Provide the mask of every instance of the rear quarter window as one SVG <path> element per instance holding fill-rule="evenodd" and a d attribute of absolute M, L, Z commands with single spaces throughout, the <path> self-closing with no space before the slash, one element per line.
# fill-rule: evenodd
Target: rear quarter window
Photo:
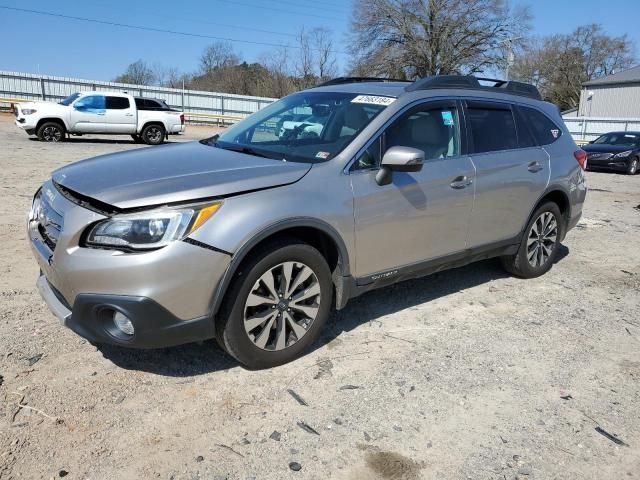
<path fill-rule="evenodd" d="M 520 110 L 525 120 L 539 145 L 548 145 L 556 141 L 562 134 L 562 130 L 550 119 L 544 114 L 536 109 L 528 107 L 519 107 Z"/>

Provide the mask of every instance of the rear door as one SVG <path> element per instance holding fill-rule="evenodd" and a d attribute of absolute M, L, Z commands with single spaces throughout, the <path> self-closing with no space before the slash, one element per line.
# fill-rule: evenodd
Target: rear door
<path fill-rule="evenodd" d="M 106 103 L 105 128 L 105 133 L 127 133 L 132 134 L 136 132 L 136 112 L 135 105 L 132 105 L 128 97 L 120 96 L 106 96 Z"/>
<path fill-rule="evenodd" d="M 103 132 L 105 127 L 104 119 L 106 112 L 106 100 L 104 95 L 86 95 L 78 99 L 73 103 L 70 115 L 70 130 L 73 132 L 84 133 Z"/>
<path fill-rule="evenodd" d="M 469 133 L 470 155 L 476 168 L 476 183 L 474 207 L 471 215 L 469 235 L 469 248 L 480 247 L 498 242 L 516 240 L 534 205 L 547 186 L 549 177 L 549 156 L 535 141 L 531 132 L 526 124 L 516 117 L 517 113 L 509 103 L 468 100 L 465 103 L 465 115 Z"/>
<path fill-rule="evenodd" d="M 388 126 L 385 131 L 357 156 L 350 173 L 354 199 L 356 254 L 356 274 L 361 282 L 370 281 L 382 275 L 395 275 L 400 267 L 418 267 L 423 262 L 463 251 L 466 247 L 469 217 L 473 203 L 474 167 L 468 156 L 464 154 L 464 132 L 458 103 L 452 100 L 426 102 L 410 108 Z M 380 186 L 375 181 L 381 158 L 386 150 L 393 146 L 406 146 L 425 151 L 425 164 L 420 172 L 394 172 L 392 183 Z"/>

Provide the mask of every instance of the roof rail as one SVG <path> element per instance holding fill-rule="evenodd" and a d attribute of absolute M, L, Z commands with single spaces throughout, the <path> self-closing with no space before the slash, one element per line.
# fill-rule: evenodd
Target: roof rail
<path fill-rule="evenodd" d="M 524 96 L 538 100 L 542 100 L 542 96 L 535 86 L 527 83 L 479 77 L 458 75 L 437 75 L 423 78 L 417 80 L 404 89 L 407 91 L 423 90 L 437 88 L 453 88 L 483 90 L 490 90 L 496 88 L 500 88 L 506 93 L 517 95 Z M 492 86 L 481 85 L 480 81 L 485 82 L 493 82 Z"/>
<path fill-rule="evenodd" d="M 338 77 L 333 79 L 329 80 L 318 85 L 315 87 L 321 87 L 335 85 L 354 83 L 373 82 L 408 82 L 407 80 L 373 77 Z"/>

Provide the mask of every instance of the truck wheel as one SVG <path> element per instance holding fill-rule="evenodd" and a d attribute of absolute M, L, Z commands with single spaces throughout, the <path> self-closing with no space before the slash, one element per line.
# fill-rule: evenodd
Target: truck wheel
<path fill-rule="evenodd" d="M 151 145 L 158 145 L 164 142 L 165 136 L 165 130 L 163 126 L 155 124 L 147 125 L 142 131 L 141 135 L 142 139 L 146 144 Z"/>
<path fill-rule="evenodd" d="M 140 144 L 144 143 L 144 142 L 141 136 L 136 134 L 132 134 L 131 137 L 135 143 Z"/>
<path fill-rule="evenodd" d="M 333 294 L 333 287 L 329 268 L 323 256 L 315 248 L 291 237 L 271 242 L 252 254 L 240 268 L 225 296 L 222 307 L 215 323 L 217 342 L 233 357 L 249 369 L 260 369 L 273 367 L 290 361 L 302 355 L 318 337 L 329 315 Z"/>
<path fill-rule="evenodd" d="M 63 125 L 57 122 L 44 122 L 37 130 L 37 136 L 41 141 L 48 142 L 60 142 L 65 140 L 65 129 Z"/>

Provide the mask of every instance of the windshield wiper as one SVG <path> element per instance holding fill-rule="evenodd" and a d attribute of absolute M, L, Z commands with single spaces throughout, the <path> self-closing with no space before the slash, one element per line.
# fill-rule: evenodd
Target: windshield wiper
<path fill-rule="evenodd" d="M 237 152 L 259 157 L 264 158 L 274 159 L 274 158 L 256 151 L 256 150 L 246 146 L 236 147 L 227 146 L 223 146 L 216 142 L 212 146 L 223 149 Z"/>

